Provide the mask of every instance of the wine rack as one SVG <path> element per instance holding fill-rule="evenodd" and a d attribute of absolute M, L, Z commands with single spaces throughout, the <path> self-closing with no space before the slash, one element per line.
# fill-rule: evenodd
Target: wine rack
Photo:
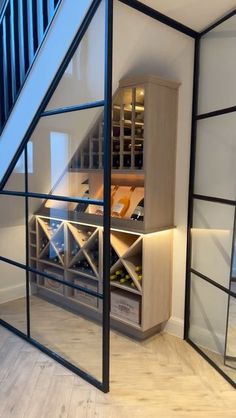
<path fill-rule="evenodd" d="M 111 159 L 112 169 L 117 170 L 143 170 L 144 136 L 144 88 L 140 87 L 133 87 L 117 93 L 113 101 L 112 114 L 112 130 Z M 70 163 L 70 170 L 73 171 L 97 169 L 103 169 L 103 139 L 103 124 L 103 114 L 97 122 L 86 139 L 73 157 Z"/>
<path fill-rule="evenodd" d="M 65 280 L 96 292 L 102 292 L 102 255 L 103 235 L 102 228 L 68 221 L 57 221 L 51 218 L 36 216 L 32 219 L 30 226 L 30 266 L 38 270 L 38 274 L 30 273 L 32 287 L 40 292 L 43 288 L 44 293 L 54 298 L 59 298 L 59 302 L 68 304 L 72 303 L 82 309 L 86 309 L 101 315 L 102 307 L 97 298 L 76 289 L 69 288 L 60 283 L 40 275 L 40 272 L 59 279 L 63 282 Z M 132 334 L 132 329 L 141 338 L 150 327 L 150 320 L 146 321 L 147 312 L 143 310 L 147 303 L 148 293 L 155 291 L 156 275 L 160 269 L 159 261 L 162 261 L 161 268 L 163 270 L 163 260 L 165 258 L 166 269 L 170 262 L 169 253 L 166 247 L 171 245 L 171 231 L 164 231 L 168 235 L 160 236 L 160 248 L 164 241 L 165 254 L 163 258 L 163 249 L 152 259 L 153 277 L 150 277 L 150 270 L 144 255 L 147 251 L 149 256 L 153 256 L 154 248 L 153 243 L 149 242 L 150 237 L 138 234 L 112 230 L 111 234 L 110 261 L 110 280 L 112 300 L 111 309 L 111 318 L 116 327 Z M 161 294 L 168 298 L 167 291 L 169 287 L 167 280 Z M 163 321 L 168 313 L 162 312 L 159 316 L 158 323 Z M 36 248 L 36 253 L 32 253 L 31 248 Z M 59 249 L 63 248 L 63 258 Z M 127 309 L 127 317 L 123 314 Z M 154 308 L 149 306 L 148 311 Z"/>

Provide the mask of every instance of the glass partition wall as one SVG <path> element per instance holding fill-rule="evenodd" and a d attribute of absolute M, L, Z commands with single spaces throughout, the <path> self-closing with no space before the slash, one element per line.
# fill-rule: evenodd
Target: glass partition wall
<path fill-rule="evenodd" d="M 0 235 L 0 266 L 1 276 L 0 289 L 1 323 L 18 333 L 105 392 L 109 390 L 109 348 L 110 220 L 110 165 L 112 34 L 112 1 L 94 1 L 58 73 L 53 88 L 53 93 L 49 94 L 22 146 L 22 151 L 15 162 L 4 188 L 0 193 L 1 230 Z M 81 163 L 80 155 L 86 139 L 92 135 L 94 149 L 88 149 L 83 154 L 83 159 L 97 157 L 98 132 L 102 145 L 99 156 L 99 164 L 89 165 Z M 89 216 L 99 210 L 101 220 L 99 225 L 93 225 Z"/>
<path fill-rule="evenodd" d="M 236 32 L 236 15 L 207 31 L 196 43 L 195 81 L 194 98 L 192 159 L 192 175 L 190 187 L 189 238 L 188 270 L 187 277 L 186 336 L 192 345 L 236 387 L 236 261 L 235 226 L 236 180 L 236 92 L 235 76 L 236 58 L 235 52 Z"/>

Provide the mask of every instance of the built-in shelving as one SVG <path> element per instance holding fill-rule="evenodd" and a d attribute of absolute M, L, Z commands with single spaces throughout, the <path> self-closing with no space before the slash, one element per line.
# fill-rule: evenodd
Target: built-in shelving
<path fill-rule="evenodd" d="M 171 262 L 171 250 L 174 209 L 176 134 L 178 90 L 179 84 L 151 76 L 120 81 L 120 87 L 113 98 L 111 144 L 111 241 L 110 256 L 111 316 L 116 324 L 119 323 L 122 329 L 129 328 L 129 333 L 135 330 L 135 335 L 144 336 L 154 332 L 170 316 Z M 97 292 L 103 292 L 103 208 L 90 204 L 63 203 L 63 207 L 55 201 L 49 200 L 44 203 L 32 219 L 30 230 L 30 254 L 31 266 L 39 270 L 38 274 L 31 274 L 31 282 L 34 287 L 60 299 L 60 303 L 71 304 L 80 307 L 80 311 L 92 312 L 101 317 L 102 309 L 102 302 L 90 295 L 43 277 L 40 271 Z M 84 197 L 103 200 L 103 161 L 104 155 L 103 114 L 101 113 L 72 157 L 51 193 L 59 195 L 64 193 L 65 184 L 70 197 Z M 137 206 L 144 201 L 143 216 L 140 220 L 132 219 Z M 125 200 L 129 201 L 123 214 L 116 209 Z"/>

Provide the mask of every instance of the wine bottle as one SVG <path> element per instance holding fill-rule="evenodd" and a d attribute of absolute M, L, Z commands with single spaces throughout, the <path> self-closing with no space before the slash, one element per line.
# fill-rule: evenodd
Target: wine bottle
<path fill-rule="evenodd" d="M 125 277 L 123 277 L 119 280 L 121 284 L 123 284 L 130 280 L 131 278 L 129 274 L 126 274 Z"/>
<path fill-rule="evenodd" d="M 132 215 L 131 214 L 131 219 L 134 220 L 139 221 L 143 221 L 144 219 L 144 197 L 138 204 L 135 209 Z"/>
<path fill-rule="evenodd" d="M 76 206 L 75 211 L 81 213 L 81 212 L 85 212 L 88 207 L 89 204 L 86 202 L 81 202 Z M 89 189 L 87 189 L 84 193 L 83 198 L 89 199 Z"/>
<path fill-rule="evenodd" d="M 116 185 L 116 187 L 115 185 L 111 194 L 111 207 L 112 207 L 114 202 L 114 198 L 115 194 L 118 189 L 119 186 Z M 104 207 L 102 206 L 98 206 L 95 213 L 98 215 L 103 215 L 104 211 Z"/>
<path fill-rule="evenodd" d="M 131 187 L 129 195 L 121 198 L 119 200 L 115 205 L 113 210 L 112 211 L 112 216 L 118 217 L 120 218 L 124 217 L 124 216 L 129 208 L 130 204 L 131 195 L 135 188 L 136 187 Z"/>

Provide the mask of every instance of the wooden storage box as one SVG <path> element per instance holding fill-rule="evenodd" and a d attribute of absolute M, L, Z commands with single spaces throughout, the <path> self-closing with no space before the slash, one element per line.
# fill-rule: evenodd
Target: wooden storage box
<path fill-rule="evenodd" d="M 62 294 L 64 293 L 63 291 L 64 286 L 60 283 L 50 279 L 46 278 L 44 278 L 44 283 L 45 287 L 55 292 Z M 52 276 L 58 279 L 63 280 L 63 276 L 59 273 L 49 269 L 44 269 L 44 273 Z"/>
<path fill-rule="evenodd" d="M 126 319 L 126 320 L 139 325 L 140 324 L 141 308 L 141 301 L 140 297 L 133 294 L 128 294 L 123 291 L 117 290 L 115 290 L 111 292 L 111 314 L 113 314 L 118 317 Z"/>
<path fill-rule="evenodd" d="M 74 294 L 75 299 L 87 305 L 97 308 L 98 306 L 98 300 L 97 298 L 79 290 L 75 289 Z M 98 291 L 98 287 L 96 282 L 93 280 L 85 278 L 80 278 L 79 280 L 75 279 L 74 282 L 75 284 L 80 286 L 86 289 L 96 292 Z"/>

